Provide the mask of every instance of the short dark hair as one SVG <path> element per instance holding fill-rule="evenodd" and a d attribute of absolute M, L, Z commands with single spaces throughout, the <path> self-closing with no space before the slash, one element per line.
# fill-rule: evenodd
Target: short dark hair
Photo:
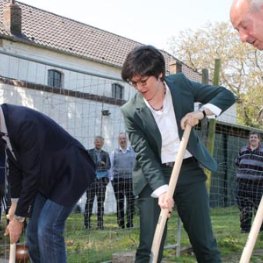
<path fill-rule="evenodd" d="M 261 134 L 258 132 L 254 131 L 250 131 L 249 133 L 249 137 L 252 135 L 257 135 L 258 139 L 261 140 Z"/>
<path fill-rule="evenodd" d="M 121 75 L 123 80 L 127 82 L 131 80 L 133 76 L 137 75 L 144 76 L 155 76 L 157 79 L 159 76 L 161 72 L 163 80 L 165 76 L 165 61 L 164 57 L 160 51 L 154 47 L 150 45 L 144 45 L 135 48 L 128 54 L 123 65 Z"/>

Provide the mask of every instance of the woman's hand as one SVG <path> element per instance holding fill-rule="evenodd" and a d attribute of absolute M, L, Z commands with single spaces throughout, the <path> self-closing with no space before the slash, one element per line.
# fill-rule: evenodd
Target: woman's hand
<path fill-rule="evenodd" d="M 168 196 L 167 192 L 164 192 L 164 193 L 160 195 L 158 199 L 158 203 L 161 209 L 168 209 L 168 216 L 169 218 L 172 211 L 174 206 L 174 199 Z"/>
<path fill-rule="evenodd" d="M 199 122 L 201 120 L 204 118 L 204 115 L 202 111 L 194 111 L 196 112 L 191 112 L 186 114 L 181 120 L 181 128 L 184 130 L 187 124 L 188 124 L 192 127 L 196 126 Z"/>

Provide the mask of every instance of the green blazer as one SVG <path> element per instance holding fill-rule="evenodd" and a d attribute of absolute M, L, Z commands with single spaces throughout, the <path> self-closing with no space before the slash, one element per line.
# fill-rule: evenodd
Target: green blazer
<path fill-rule="evenodd" d="M 136 161 L 133 173 L 133 184 L 135 196 L 139 194 L 148 183 L 153 191 L 159 187 L 167 183 L 167 178 L 170 174 L 171 170 L 167 176 L 167 170 L 161 162 L 161 135 L 154 118 L 150 110 L 146 105 L 141 94 L 137 93 L 134 97 L 121 107 L 124 118 L 126 129 L 130 139 L 131 145 L 136 153 Z M 180 126 L 181 119 L 188 113 L 194 111 L 194 102 L 200 102 L 203 104 L 210 103 L 218 107 L 223 111 L 230 107 L 235 101 L 234 95 L 229 91 L 223 87 L 206 85 L 191 81 L 181 73 L 165 77 L 165 82 L 170 89 L 180 138 L 182 137 L 183 131 Z M 198 137 L 194 129 L 192 129 L 187 147 L 187 149 L 199 162 L 203 166 L 215 172 L 218 166 L 215 161 L 209 154 L 207 150 Z M 183 183 L 191 183 L 186 181 Z"/>

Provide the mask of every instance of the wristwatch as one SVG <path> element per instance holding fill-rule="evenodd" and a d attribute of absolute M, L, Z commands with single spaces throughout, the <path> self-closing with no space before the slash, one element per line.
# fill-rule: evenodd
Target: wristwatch
<path fill-rule="evenodd" d="M 19 222 L 22 223 L 25 221 L 25 217 L 19 216 L 14 215 L 14 219 Z"/>

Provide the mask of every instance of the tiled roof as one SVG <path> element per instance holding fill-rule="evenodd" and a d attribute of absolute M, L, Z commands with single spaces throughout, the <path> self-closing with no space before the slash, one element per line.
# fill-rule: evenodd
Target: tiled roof
<path fill-rule="evenodd" d="M 30 6 L 20 2 L 16 2 L 22 10 L 22 36 L 18 37 L 14 36 L 4 29 L 3 22 L 3 8 L 4 4 L 10 2 L 6 0 L 0 0 L 0 37 L 5 38 L 13 38 L 17 41 L 25 41 L 32 45 L 37 45 L 46 48 L 78 56 L 103 63 L 109 64 L 114 66 L 121 67 L 128 52 L 134 48 L 134 47 L 143 44 L 132 40 L 98 28 L 64 17 Z M 168 64 L 176 59 L 166 52 L 163 52 L 167 63 Z"/>

